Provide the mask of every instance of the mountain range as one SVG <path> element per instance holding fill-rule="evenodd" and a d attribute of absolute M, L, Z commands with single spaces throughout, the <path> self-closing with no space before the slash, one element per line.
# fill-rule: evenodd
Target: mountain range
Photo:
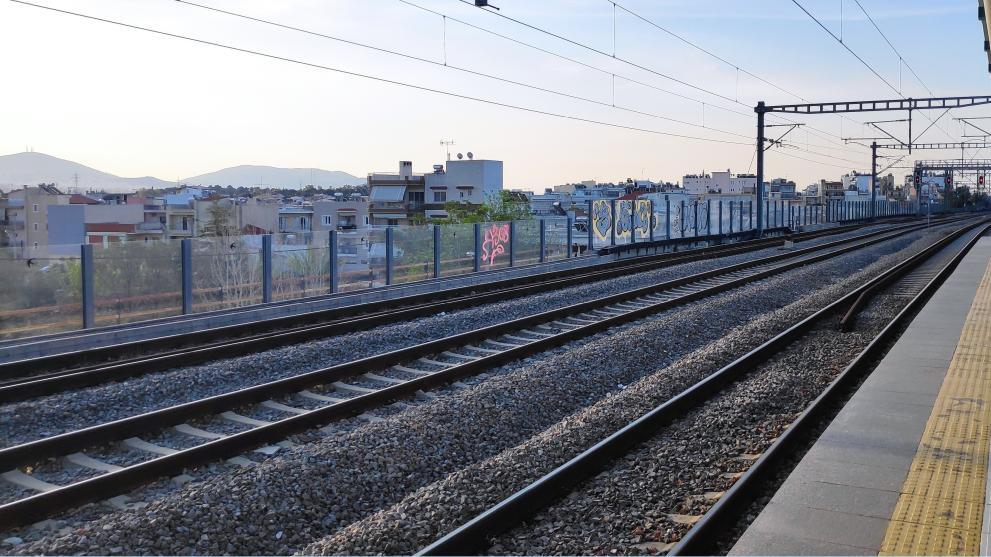
<path fill-rule="evenodd" d="M 54 183 L 65 191 L 75 186 L 80 190 L 130 191 L 140 188 L 157 188 L 174 187 L 177 183 L 149 176 L 135 178 L 121 177 L 94 169 L 75 162 L 36 152 L 24 152 L 15 154 L 0 156 L 0 189 L 7 191 L 26 185 L 36 185 L 40 183 Z M 182 184 L 206 186 L 258 186 L 276 188 L 296 188 L 307 185 L 330 187 L 364 184 L 366 180 L 341 171 L 263 166 L 241 165 L 179 180 Z"/>

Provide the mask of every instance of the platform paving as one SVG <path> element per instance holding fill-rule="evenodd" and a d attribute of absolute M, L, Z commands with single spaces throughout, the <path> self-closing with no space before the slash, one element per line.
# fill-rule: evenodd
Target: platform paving
<path fill-rule="evenodd" d="M 803 458 L 734 547 L 730 555 L 988 554 L 989 511 L 987 493 L 988 446 L 991 428 L 991 341 L 991 278 L 991 238 L 984 237 L 973 248 Z"/>

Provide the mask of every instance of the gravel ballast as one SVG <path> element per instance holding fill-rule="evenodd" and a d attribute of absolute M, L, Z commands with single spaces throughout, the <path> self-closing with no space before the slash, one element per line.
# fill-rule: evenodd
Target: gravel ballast
<path fill-rule="evenodd" d="M 299 550 L 332 551 L 347 540 L 346 553 L 403 553 L 415 550 L 525 480 L 516 470 L 486 469 L 517 451 L 525 451 L 518 463 L 538 475 L 597 436 L 597 429 L 584 430 L 580 410 L 598 402 L 600 407 L 628 395 L 626 386 L 654 372 L 658 382 L 640 403 L 661 401 L 819 306 L 827 299 L 874 274 L 878 269 L 857 273 L 885 254 L 906 247 L 919 233 L 891 241 L 615 329 L 491 372 L 490 377 L 431 401 L 412 405 L 382 421 L 363 424 L 337 435 L 302 445 L 245 470 L 222 471 L 151 502 L 146 508 L 110 513 L 90 523 L 69 523 L 70 533 L 50 535 L 16 548 L 21 553 L 106 553 L 117 549 L 126 553 L 288 553 Z M 432 494 L 428 507 L 408 512 L 395 510 Z M 809 284 L 833 285 L 809 297 Z M 314 539 L 335 534 L 316 545 L 307 547 Z M 397 508 L 375 515 L 408 496 Z M 545 448 L 532 446 L 549 435 Z M 379 516 L 391 517 L 379 525 Z M 769 314 L 766 308 L 783 308 Z"/>
<path fill-rule="evenodd" d="M 674 390 L 671 384 L 680 378 L 691 377 L 698 379 L 714 371 L 802 317 L 821 307 L 905 256 L 904 253 L 882 258 L 869 268 L 798 301 L 734 329 L 719 340 L 708 344 L 676 362 L 630 387 L 570 416 L 536 436 L 494 457 L 453 474 L 444 480 L 417 491 L 398 504 L 304 548 L 302 554 L 406 554 L 415 552 L 576 455 L 599 440 L 648 411 L 688 385 L 690 381 L 680 382 Z M 709 473 L 690 467 L 664 476 L 677 484 L 693 477 L 708 478 Z M 722 423 L 717 421 L 692 433 L 704 444 L 711 428 L 717 429 Z M 819 392 L 810 387 L 793 384 L 798 393 L 813 397 Z M 759 410 L 763 394 L 742 397 Z M 683 463 L 693 449 L 686 444 L 675 452 L 682 455 L 678 462 Z M 605 503 L 585 501 L 602 515 L 607 515 Z M 528 543 L 537 544 L 546 536 L 548 545 L 553 537 L 543 531 L 534 541 L 527 535 Z M 588 549 L 570 546 L 563 553 L 586 553 Z M 547 530 L 555 533 L 560 521 L 549 521 Z M 833 373 L 838 370 L 817 361 L 813 364 Z M 525 551 L 521 546 L 504 547 L 504 552 Z M 734 456 L 745 455 L 750 448 L 739 446 Z M 730 472 L 714 466 L 710 470 L 717 475 Z M 772 428 L 767 430 L 770 439 L 778 434 Z M 632 549 L 643 554 L 646 548 Z M 703 494 L 716 488 L 698 492 Z"/>
<path fill-rule="evenodd" d="M 612 294 L 630 289 L 777 253 L 778 249 L 766 249 L 759 252 L 684 264 L 565 289 L 409 321 L 244 356 L 152 374 L 125 381 L 90 387 L 82 391 L 67 392 L 0 406 L 0 446 L 10 446 L 262 383 L 434 340 L 462 332 Z M 801 248 L 858 235 L 882 227 L 873 228 L 803 242 Z"/>

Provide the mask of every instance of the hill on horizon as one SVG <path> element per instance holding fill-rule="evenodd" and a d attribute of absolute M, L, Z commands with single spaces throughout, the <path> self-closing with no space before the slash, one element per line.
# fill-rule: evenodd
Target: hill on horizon
<path fill-rule="evenodd" d="M 27 185 L 33 186 L 42 183 L 54 183 L 64 191 L 77 185 L 80 190 L 131 191 L 142 188 L 160 188 L 174 187 L 177 183 L 149 176 L 133 178 L 121 177 L 74 162 L 38 152 L 24 152 L 0 156 L 0 190 L 9 191 Z M 241 165 L 181 180 L 182 184 L 206 186 L 255 186 L 260 184 L 264 187 L 279 188 L 295 188 L 311 184 L 315 186 L 328 187 L 363 184 L 366 180 L 341 171 L 329 171 L 320 169 L 284 168 L 265 166 Z"/>
<path fill-rule="evenodd" d="M 357 185 L 364 184 L 366 180 L 342 171 L 333 171 L 311 168 L 284 168 L 254 165 L 241 165 L 185 179 L 183 182 L 190 185 L 212 186 L 255 186 L 277 188 L 298 188 L 311 185 L 327 188 L 348 185 Z"/>
<path fill-rule="evenodd" d="M 103 172 L 75 162 L 36 152 L 24 152 L 15 154 L 0 156 L 0 189 L 7 191 L 26 185 L 32 186 L 41 183 L 55 183 L 63 191 L 78 184 L 80 191 L 91 189 L 104 189 L 110 191 L 132 190 L 143 187 L 151 187 L 160 188 L 174 186 L 174 182 L 167 182 L 154 177 L 126 178 Z"/>

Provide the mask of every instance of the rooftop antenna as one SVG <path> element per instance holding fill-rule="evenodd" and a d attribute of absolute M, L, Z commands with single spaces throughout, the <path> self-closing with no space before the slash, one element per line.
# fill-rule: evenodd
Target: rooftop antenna
<path fill-rule="evenodd" d="M 450 146 L 455 144 L 455 141 L 452 139 L 448 140 L 441 140 L 439 144 L 446 148 L 446 153 L 447 161 L 451 160 L 450 150 Z"/>

